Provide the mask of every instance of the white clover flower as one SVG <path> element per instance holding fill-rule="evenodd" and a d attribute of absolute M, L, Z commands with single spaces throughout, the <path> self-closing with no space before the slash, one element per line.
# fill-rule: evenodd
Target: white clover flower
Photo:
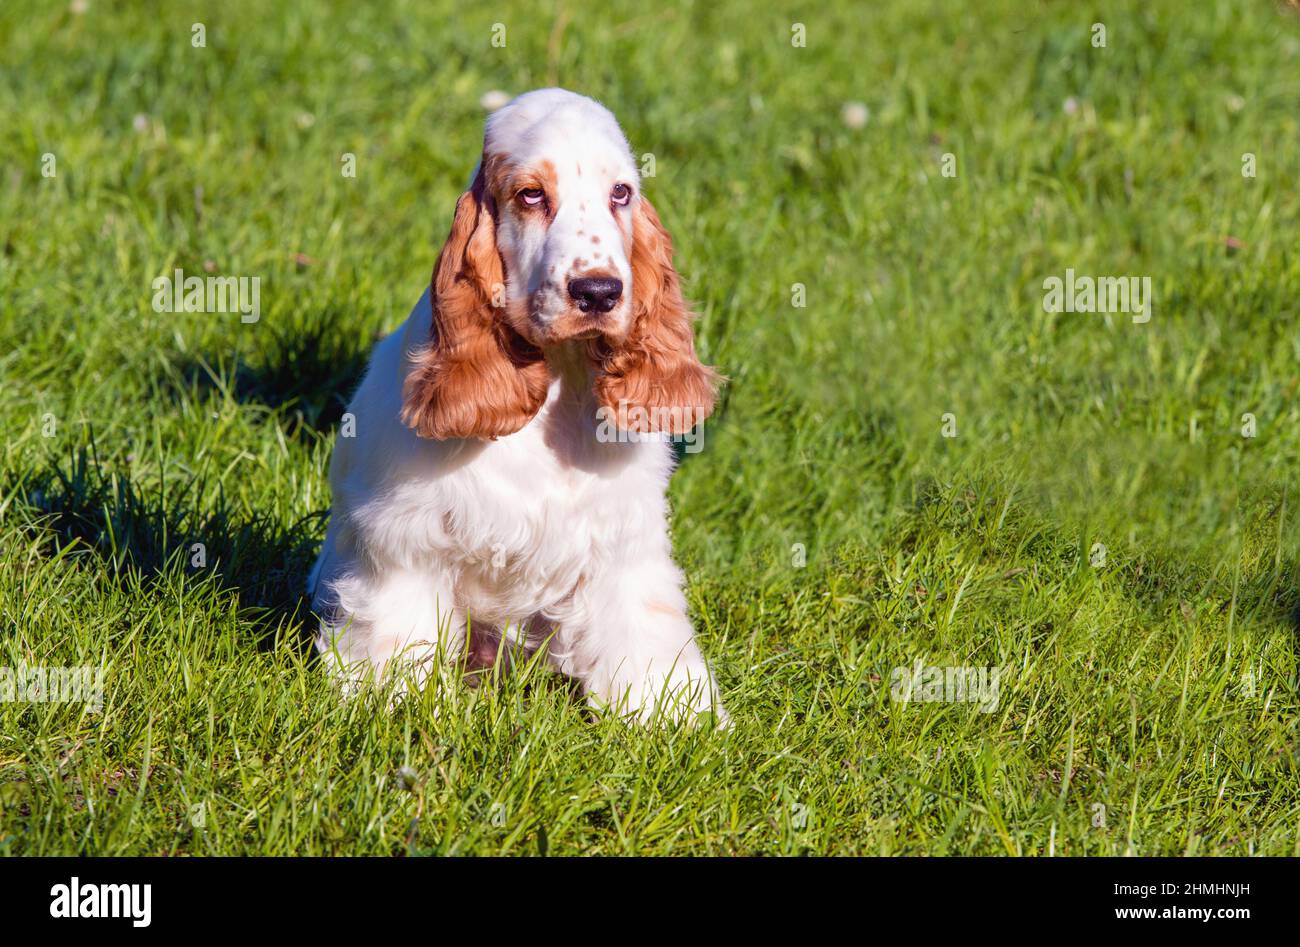
<path fill-rule="evenodd" d="M 845 103 L 841 112 L 841 118 L 844 124 L 851 129 L 861 129 L 868 123 L 870 116 L 869 108 L 863 103 L 854 101 Z"/>

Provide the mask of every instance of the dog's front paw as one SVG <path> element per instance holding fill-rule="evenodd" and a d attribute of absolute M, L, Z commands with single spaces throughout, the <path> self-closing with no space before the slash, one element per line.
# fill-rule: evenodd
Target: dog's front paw
<path fill-rule="evenodd" d="M 668 675 L 648 674 L 636 680 L 616 678 L 605 688 L 589 693 L 589 702 L 594 708 L 649 726 L 686 723 L 705 725 L 730 730 L 732 722 L 719 697 L 712 676 L 706 667 L 675 671 Z"/>

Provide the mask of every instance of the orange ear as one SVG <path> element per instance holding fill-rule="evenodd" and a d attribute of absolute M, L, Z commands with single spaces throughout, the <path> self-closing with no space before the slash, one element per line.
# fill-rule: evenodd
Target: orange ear
<path fill-rule="evenodd" d="M 622 429 L 639 432 L 686 433 L 711 413 L 720 376 L 699 361 L 694 349 L 691 324 L 694 317 L 686 307 L 672 262 L 674 247 L 651 202 L 641 196 L 635 209 L 631 261 L 633 289 L 633 321 L 627 340 L 618 348 L 599 343 L 600 370 L 594 383 L 597 398 Z"/>
<path fill-rule="evenodd" d="M 496 244 L 493 201 L 486 191 L 484 174 L 481 168 L 471 189 L 459 198 L 451 231 L 435 265 L 432 289 L 433 326 L 431 342 L 412 356 L 414 364 L 404 381 L 402 419 L 421 436 L 433 438 L 495 438 L 519 431 L 539 409 L 546 396 L 548 378 L 541 351 L 524 340 L 505 323 L 503 310 L 492 305 L 504 286 L 504 272 Z"/>

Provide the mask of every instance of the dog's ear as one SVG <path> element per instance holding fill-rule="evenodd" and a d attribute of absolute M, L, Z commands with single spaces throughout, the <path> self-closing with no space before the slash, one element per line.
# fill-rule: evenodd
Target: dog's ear
<path fill-rule="evenodd" d="M 599 368 L 595 382 L 596 398 L 622 429 L 644 433 L 685 434 L 711 413 L 720 376 L 711 368 L 702 364 L 695 353 L 691 325 L 694 317 L 685 304 L 673 262 L 673 243 L 650 202 L 642 195 L 634 208 L 631 262 L 633 288 L 631 328 L 623 344 L 594 343 Z"/>
<path fill-rule="evenodd" d="M 433 438 L 496 438 L 518 431 L 538 412 L 547 394 L 547 373 L 541 352 L 511 329 L 504 318 L 504 270 L 496 243 L 495 205 L 487 190 L 482 166 L 471 188 L 459 198 L 450 234 L 435 263 L 431 296 L 433 315 L 430 343 L 412 355 L 412 366 L 404 382 L 401 418 L 421 436 Z"/>

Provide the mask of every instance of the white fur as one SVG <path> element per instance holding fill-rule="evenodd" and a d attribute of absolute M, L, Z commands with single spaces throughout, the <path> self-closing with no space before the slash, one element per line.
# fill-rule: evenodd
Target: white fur
<path fill-rule="evenodd" d="M 464 647 L 467 621 L 535 647 L 548 638 L 547 659 L 555 669 L 580 681 L 591 702 L 649 719 L 659 710 L 673 718 L 710 710 L 726 722 L 709 669 L 695 643 L 682 589 L 683 576 L 671 557 L 665 492 L 674 463 L 670 444 L 663 438 L 598 441 L 592 370 L 579 343 L 561 343 L 545 350 L 551 378 L 547 399 L 538 414 L 518 432 L 494 441 L 421 439 L 400 420 L 402 388 L 414 351 L 427 341 L 432 314 L 427 290 L 403 326 L 380 343 L 348 410 L 355 418 L 355 437 L 337 439 L 331 470 L 333 506 L 327 537 L 309 582 L 321 623 L 316 644 L 352 682 L 381 673 L 400 654 L 427 686 Z M 554 224 L 572 233 L 608 233 L 610 258 L 630 290 L 632 275 L 604 200 L 610 178 L 635 172 L 626 143 L 611 115 L 597 104 L 559 89 L 524 95 L 488 120 L 488 148 L 524 156 L 539 150 L 555 163 L 563 194 Z M 536 283 L 565 259 L 548 260 L 541 247 L 522 247 L 507 234 L 498 238 L 515 255 L 512 277 Z"/>

